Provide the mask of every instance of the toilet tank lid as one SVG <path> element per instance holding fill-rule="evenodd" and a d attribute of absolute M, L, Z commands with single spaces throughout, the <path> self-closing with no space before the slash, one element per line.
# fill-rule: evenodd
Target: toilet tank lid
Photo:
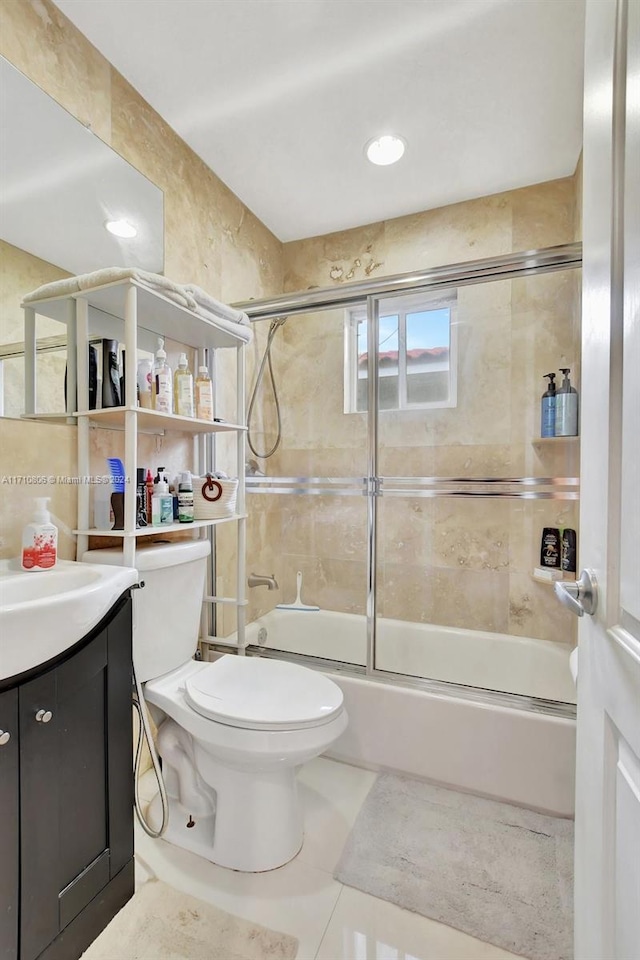
<path fill-rule="evenodd" d="M 178 565 L 207 557 L 210 552 L 210 544 L 208 540 L 193 540 L 166 544 L 149 544 L 136 547 L 135 568 L 139 571 L 149 571 Z M 115 548 L 89 550 L 82 554 L 81 560 L 88 563 L 118 565 L 123 565 L 123 554 L 122 550 Z"/>

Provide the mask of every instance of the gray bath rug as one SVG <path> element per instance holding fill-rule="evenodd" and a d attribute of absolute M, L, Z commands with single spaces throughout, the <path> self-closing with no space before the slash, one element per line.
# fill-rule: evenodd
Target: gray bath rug
<path fill-rule="evenodd" d="M 402 776 L 382 773 L 374 784 L 356 820 L 335 875 L 338 881 L 533 960 L 572 960 L 572 930 L 573 822 L 446 789 Z"/>
<path fill-rule="evenodd" d="M 293 960 L 297 955 L 298 941 L 294 937 L 272 931 L 227 913 L 213 906 L 174 889 L 161 882 L 152 880 L 145 883 L 117 915 L 82 956 L 82 960 Z"/>

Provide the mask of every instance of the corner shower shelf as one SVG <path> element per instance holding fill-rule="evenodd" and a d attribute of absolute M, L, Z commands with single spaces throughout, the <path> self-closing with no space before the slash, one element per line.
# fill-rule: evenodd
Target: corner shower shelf
<path fill-rule="evenodd" d="M 578 434 L 573 436 L 541 437 L 534 438 L 531 442 L 533 446 L 542 445 L 549 445 L 565 443 L 569 443 L 571 444 L 578 443 L 580 438 Z"/>
<path fill-rule="evenodd" d="M 163 433 L 167 431 L 196 434 L 203 434 L 246 431 L 246 426 L 225 422 L 210 421 L 173 414 L 169 415 L 155 410 L 136 406 L 132 407 L 120 406 L 87 411 L 75 412 L 73 416 L 79 418 L 87 418 L 96 425 L 102 427 L 123 427 L 126 412 L 136 412 L 138 428 L 147 432 L 154 432 Z"/>

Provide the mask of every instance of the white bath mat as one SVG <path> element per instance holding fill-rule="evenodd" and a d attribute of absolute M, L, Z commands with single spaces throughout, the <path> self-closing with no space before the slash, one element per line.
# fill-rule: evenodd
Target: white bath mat
<path fill-rule="evenodd" d="M 390 774 L 381 774 L 374 784 L 356 820 L 336 872 L 336 880 L 533 960 L 572 960 L 572 928 L 573 822 Z"/>
<path fill-rule="evenodd" d="M 145 883 L 117 915 L 82 956 L 82 960 L 293 960 L 297 955 L 298 941 L 294 937 L 270 930 L 229 914 L 213 906 L 174 889 L 161 882 L 152 880 Z"/>

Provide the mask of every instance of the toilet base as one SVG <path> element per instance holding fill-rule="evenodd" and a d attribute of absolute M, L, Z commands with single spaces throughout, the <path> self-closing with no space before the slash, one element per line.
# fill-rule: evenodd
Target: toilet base
<path fill-rule="evenodd" d="M 214 854 L 213 836 L 215 816 L 197 818 L 192 827 L 187 827 L 188 821 L 193 820 L 176 798 L 169 798 L 169 822 L 162 839 L 221 866 L 243 872 L 267 872 L 280 867 L 296 857 L 302 846 L 302 836 L 296 849 L 287 860 L 268 866 L 255 867 L 251 869 L 242 868 L 229 864 L 221 864 Z M 149 806 L 146 816 L 150 824 L 155 828 L 160 826 L 162 815 L 160 795 L 156 794 Z"/>
<path fill-rule="evenodd" d="M 206 746 L 194 740 L 171 720 L 166 720 L 160 728 L 158 742 L 163 760 L 163 769 L 169 804 L 169 821 L 163 838 L 221 866 L 245 872 L 263 872 L 282 866 L 299 853 L 303 840 L 302 818 L 297 793 L 296 767 L 277 763 L 262 769 L 244 769 L 228 765 L 210 754 Z M 154 827 L 161 822 L 161 803 L 158 795 L 149 807 L 149 818 Z"/>

